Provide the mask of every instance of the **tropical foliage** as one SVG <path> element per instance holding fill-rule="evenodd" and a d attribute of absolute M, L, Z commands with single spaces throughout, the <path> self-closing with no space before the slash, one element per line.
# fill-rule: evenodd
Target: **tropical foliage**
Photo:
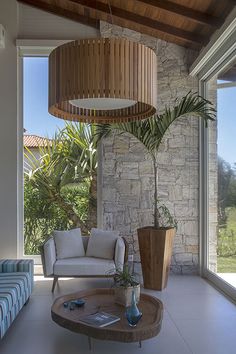
<path fill-rule="evenodd" d="M 96 226 L 96 180 L 97 156 L 96 145 L 92 138 L 94 134 L 94 128 L 85 124 L 75 124 L 69 123 L 64 129 L 57 133 L 53 139 L 39 149 L 40 158 L 39 159 L 28 149 L 25 154 L 25 177 L 24 200 L 25 232 L 25 246 L 27 254 L 38 253 L 38 248 L 44 238 L 54 229 L 65 229 L 77 227 L 81 227 L 83 233 L 88 233 L 92 226 Z"/>
<path fill-rule="evenodd" d="M 154 175 L 154 227 L 160 227 L 160 212 L 158 206 L 159 201 L 158 197 L 157 182 L 158 161 L 157 157 L 157 153 L 164 136 L 171 124 L 172 124 L 178 119 L 184 117 L 188 118 L 191 117 L 200 118 L 205 122 L 205 126 L 207 126 L 209 120 L 214 120 L 215 116 L 215 110 L 209 101 L 194 93 L 189 93 L 178 101 L 177 100 L 173 108 L 166 107 L 162 114 L 158 114 L 146 120 L 115 124 L 101 124 L 96 126 L 96 136 L 98 140 L 109 135 L 116 130 L 119 134 L 128 133 L 135 137 L 146 149 L 152 158 Z M 171 227 L 175 225 L 167 225 Z"/>

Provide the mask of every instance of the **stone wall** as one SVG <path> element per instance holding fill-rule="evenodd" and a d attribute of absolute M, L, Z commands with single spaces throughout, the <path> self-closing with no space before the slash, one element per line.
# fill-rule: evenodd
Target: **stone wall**
<path fill-rule="evenodd" d="M 199 235 L 198 224 L 199 156 L 198 135 L 199 127 L 197 118 L 181 119 L 172 126 L 163 141 L 158 156 L 158 164 L 159 170 L 158 175 L 159 195 L 178 220 L 178 230 L 175 238 L 172 262 L 172 271 L 176 273 L 196 273 L 198 269 Z M 103 227 L 109 229 L 116 229 L 120 231 L 121 235 L 126 237 L 130 245 L 130 253 L 133 253 L 137 268 L 140 262 L 136 228 L 152 224 L 153 204 L 153 192 L 154 182 L 152 164 L 143 147 L 133 138 L 127 135 L 115 136 L 103 140 L 102 146 L 102 207 Z M 196 53 L 176 45 L 132 31 L 127 29 L 101 22 L 100 30 L 103 37 L 115 36 L 124 37 L 141 43 L 150 47 L 156 52 L 158 60 L 157 75 L 157 109 L 160 113 L 166 105 L 173 105 L 177 97 L 181 97 L 191 90 L 195 93 L 198 89 L 198 81 L 187 74 L 190 63 L 194 60 Z"/>
<path fill-rule="evenodd" d="M 209 215 L 208 224 L 208 263 L 209 269 L 213 272 L 217 272 L 217 249 L 218 227 L 218 165 L 217 142 L 217 118 L 216 121 L 211 123 L 209 127 L 208 134 L 208 167 L 208 178 L 209 182 L 208 187 L 209 190 L 208 195 L 208 217 Z M 217 77 L 213 77 L 207 84 L 207 98 L 216 105 L 214 106 L 217 107 Z"/>

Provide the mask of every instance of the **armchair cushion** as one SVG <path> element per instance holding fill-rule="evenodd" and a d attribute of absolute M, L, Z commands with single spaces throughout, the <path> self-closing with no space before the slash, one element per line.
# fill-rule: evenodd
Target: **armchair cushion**
<path fill-rule="evenodd" d="M 114 260 L 108 260 L 90 257 L 82 257 L 78 258 L 62 259 L 56 261 L 54 265 L 54 274 L 62 276 L 93 276 L 110 275 L 115 268 Z"/>
<path fill-rule="evenodd" d="M 32 292 L 34 284 L 34 261 L 31 259 L 2 259 L 4 260 L 0 260 L 0 273 L 17 273 L 17 272 L 21 273 L 25 272 L 29 274 L 28 276 L 30 279 L 30 283 L 29 287 L 31 292 Z"/>
<path fill-rule="evenodd" d="M 119 234 L 117 231 L 106 231 L 94 228 L 92 228 L 90 237 L 88 243 L 86 255 L 88 257 L 93 257 L 105 259 L 114 260 L 115 247 Z"/>
<path fill-rule="evenodd" d="M 63 259 L 68 258 L 81 257 L 85 256 L 84 246 L 82 240 L 80 227 L 76 229 L 74 229 L 67 231 L 54 231 L 53 234 L 55 242 L 56 248 L 57 259 Z"/>
<path fill-rule="evenodd" d="M 42 258 L 42 262 L 44 271 L 44 275 L 47 276 L 53 275 L 53 267 L 56 260 L 56 252 L 54 239 L 51 237 L 44 243 L 43 247 Z"/>

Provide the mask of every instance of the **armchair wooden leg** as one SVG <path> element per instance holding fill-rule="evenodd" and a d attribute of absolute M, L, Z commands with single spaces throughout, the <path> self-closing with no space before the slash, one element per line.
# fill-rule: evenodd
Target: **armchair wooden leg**
<path fill-rule="evenodd" d="M 54 276 L 52 288 L 52 293 L 54 293 L 55 287 L 58 281 L 58 276 Z"/>

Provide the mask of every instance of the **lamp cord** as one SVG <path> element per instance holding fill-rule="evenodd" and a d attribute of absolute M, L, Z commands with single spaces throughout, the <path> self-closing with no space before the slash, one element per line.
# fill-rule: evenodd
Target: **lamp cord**
<path fill-rule="evenodd" d="M 114 22 L 113 24 L 113 17 L 112 12 L 111 5 L 109 0 L 107 0 L 107 3 L 109 8 L 110 16 L 110 20 L 113 27 Z"/>

